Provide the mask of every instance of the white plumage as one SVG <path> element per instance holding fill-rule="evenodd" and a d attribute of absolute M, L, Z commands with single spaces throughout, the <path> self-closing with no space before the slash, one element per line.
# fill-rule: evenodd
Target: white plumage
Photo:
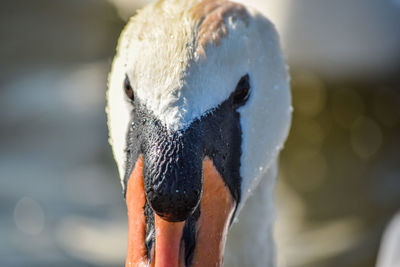
<path fill-rule="evenodd" d="M 400 214 L 398 212 L 392 220 L 385 231 L 382 239 L 381 246 L 379 253 L 376 267 L 393 267 L 400 266 Z"/>

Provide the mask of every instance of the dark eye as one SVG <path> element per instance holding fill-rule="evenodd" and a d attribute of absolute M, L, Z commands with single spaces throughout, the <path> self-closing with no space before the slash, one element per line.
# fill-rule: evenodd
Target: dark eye
<path fill-rule="evenodd" d="M 134 95 L 133 90 L 130 83 L 128 76 L 126 76 L 124 82 L 124 90 L 127 97 L 133 101 L 134 99 Z"/>
<path fill-rule="evenodd" d="M 248 99 L 250 94 L 250 89 L 249 76 L 247 73 L 246 75 L 242 77 L 238 83 L 235 91 L 232 95 L 232 99 L 234 107 L 239 107 L 245 104 Z"/>

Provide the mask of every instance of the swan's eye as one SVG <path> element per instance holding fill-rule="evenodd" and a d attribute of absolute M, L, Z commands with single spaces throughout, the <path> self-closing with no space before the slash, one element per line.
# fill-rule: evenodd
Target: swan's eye
<path fill-rule="evenodd" d="M 238 83 L 234 93 L 232 95 L 232 99 L 234 107 L 239 107 L 245 104 L 248 99 L 250 95 L 250 89 L 249 76 L 247 73 L 246 75 L 242 77 Z"/>
<path fill-rule="evenodd" d="M 133 90 L 130 83 L 128 76 L 126 76 L 124 82 L 124 90 L 127 97 L 133 101 L 134 99 L 134 95 Z"/>

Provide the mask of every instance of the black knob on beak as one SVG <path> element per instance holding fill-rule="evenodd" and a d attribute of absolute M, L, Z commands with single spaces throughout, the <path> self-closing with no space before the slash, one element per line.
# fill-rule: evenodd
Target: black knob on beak
<path fill-rule="evenodd" d="M 199 204 L 202 192 L 202 161 L 203 157 L 199 139 L 195 134 L 181 132 L 172 134 L 159 128 L 152 131 L 151 137 L 145 142 L 144 157 L 144 181 L 147 200 L 154 211 L 161 217 L 168 221 L 173 222 L 184 221 L 193 213 Z"/>

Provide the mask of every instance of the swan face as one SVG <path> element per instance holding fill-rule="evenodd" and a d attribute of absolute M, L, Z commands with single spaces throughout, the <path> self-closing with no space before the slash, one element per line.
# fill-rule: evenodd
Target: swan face
<path fill-rule="evenodd" d="M 159 266 L 207 266 L 221 263 L 225 239 L 230 222 L 265 172 L 278 154 L 288 133 L 291 117 L 291 104 L 288 73 L 280 48 L 277 34 L 272 24 L 262 15 L 239 4 L 227 1 L 207 1 L 163 0 L 148 6 L 131 19 L 121 36 L 109 78 L 108 103 L 107 109 L 110 140 L 118 167 L 127 202 L 130 227 L 127 264 L 144 264 L 150 261 Z"/>

